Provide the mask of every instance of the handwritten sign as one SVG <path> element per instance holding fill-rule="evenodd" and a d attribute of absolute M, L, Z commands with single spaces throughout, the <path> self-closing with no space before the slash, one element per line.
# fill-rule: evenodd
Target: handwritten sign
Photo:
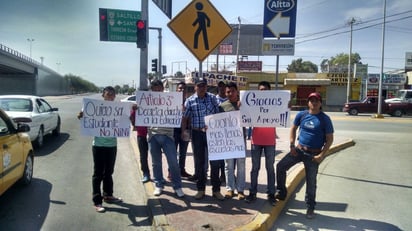
<path fill-rule="evenodd" d="M 227 112 L 210 115 L 205 117 L 205 122 L 208 128 L 206 131 L 208 148 L 209 156 L 209 160 L 229 159 L 234 158 L 245 158 L 246 154 L 245 149 L 246 151 L 243 130 L 240 121 L 240 111 L 230 111 L 232 112 Z"/>
<path fill-rule="evenodd" d="M 182 106 L 183 102 L 182 92 L 166 92 L 144 91 L 138 91 L 136 95 L 136 102 L 138 106 L 137 111 L 136 109 L 135 125 L 140 126 L 144 126 L 151 127 L 149 126 L 164 127 L 180 127 L 183 114 L 182 111 Z"/>
<path fill-rule="evenodd" d="M 80 120 L 81 134 L 87 136 L 110 137 L 129 137 L 130 133 L 130 122 L 129 118 L 130 114 L 130 110 L 129 105 L 119 102 L 100 100 L 84 98 L 83 101 L 83 116 Z"/>
<path fill-rule="evenodd" d="M 272 90 L 268 91 L 240 91 L 241 105 L 240 109 L 241 115 L 241 126 L 248 127 L 289 127 L 290 123 L 290 109 L 288 105 L 290 101 L 290 91 L 286 90 Z"/>

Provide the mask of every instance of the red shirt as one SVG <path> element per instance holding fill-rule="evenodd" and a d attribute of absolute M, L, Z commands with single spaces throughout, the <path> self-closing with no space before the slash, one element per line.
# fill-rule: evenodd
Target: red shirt
<path fill-rule="evenodd" d="M 252 136 L 251 143 L 257 145 L 275 145 L 276 143 L 276 128 L 274 127 L 254 127 L 252 132 Z"/>

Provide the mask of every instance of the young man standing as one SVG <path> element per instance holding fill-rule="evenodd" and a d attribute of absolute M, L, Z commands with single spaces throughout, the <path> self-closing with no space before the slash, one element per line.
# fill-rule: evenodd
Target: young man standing
<path fill-rule="evenodd" d="M 173 132 L 173 128 L 165 127 L 149 127 L 149 149 L 152 157 L 153 171 L 154 176 L 155 180 L 155 186 L 154 195 L 157 196 L 161 195 L 164 185 L 163 177 L 162 160 L 162 152 L 165 153 L 168 164 L 168 167 L 171 174 L 171 178 L 174 190 L 178 198 L 184 197 L 184 194 L 182 190 L 182 184 L 180 170 L 178 165 L 177 158 L 176 148 L 174 143 Z M 154 80 L 151 84 L 151 90 L 155 92 L 163 92 L 164 88 L 163 83 L 159 80 Z"/>
<path fill-rule="evenodd" d="M 245 198 L 244 194 L 245 182 L 245 158 L 235 158 L 229 159 L 224 160 L 225 164 L 226 186 L 227 192 L 226 190 L 225 198 L 233 198 L 235 190 L 237 190 L 237 195 L 239 200 L 243 200 Z M 225 94 L 228 100 L 220 104 L 219 108 L 220 112 L 226 112 L 238 110 L 240 105 L 239 98 L 239 94 L 237 86 L 235 82 L 229 82 L 225 88 Z M 246 145 L 246 141 L 245 128 L 243 128 L 243 132 L 245 141 L 245 147 Z M 235 178 L 235 167 L 237 171 Z"/>
<path fill-rule="evenodd" d="M 256 200 L 258 177 L 259 172 L 261 163 L 261 158 L 262 152 L 264 152 L 265 158 L 265 164 L 267 176 L 267 197 L 269 202 L 274 206 L 276 202 L 275 195 L 275 172 L 274 168 L 275 156 L 276 134 L 276 127 L 254 127 L 252 131 L 251 143 L 252 145 L 251 151 L 252 167 L 250 174 L 251 179 L 250 192 L 246 198 L 246 202 L 250 203 Z M 258 84 L 258 90 L 271 90 L 270 83 L 266 81 L 263 81 Z"/>
<path fill-rule="evenodd" d="M 198 200 L 202 199 L 205 195 L 206 181 L 206 158 L 208 154 L 206 131 L 205 116 L 214 114 L 219 112 L 219 102 L 214 94 L 207 92 L 207 80 L 202 78 L 195 79 L 195 93 L 185 101 L 185 110 L 181 125 L 182 129 L 187 127 L 190 120 L 191 123 L 192 133 L 192 141 L 195 169 L 195 174 L 198 178 L 197 183 L 197 193 L 194 197 Z M 221 182 L 219 178 L 219 161 L 213 160 L 215 161 L 210 161 L 211 173 L 211 180 L 213 196 L 219 200 L 224 200 L 224 198 L 220 191 Z"/>
<path fill-rule="evenodd" d="M 305 199 L 307 207 L 306 217 L 309 219 L 313 219 L 315 215 L 314 211 L 316 203 L 315 198 L 316 198 L 317 176 L 319 164 L 325 156 L 333 142 L 334 136 L 333 138 L 334 129 L 330 117 L 321 110 L 322 102 L 321 94 L 315 92 L 308 95 L 308 110 L 299 112 L 296 116 L 290 131 L 290 151 L 277 165 L 277 191 L 276 198 L 283 201 L 287 197 L 286 180 L 286 171 L 299 162 L 303 162 L 305 168 L 306 178 L 306 192 Z M 299 135 L 296 137 L 297 128 L 300 128 Z M 296 138 L 297 138 L 297 143 L 295 146 Z"/>

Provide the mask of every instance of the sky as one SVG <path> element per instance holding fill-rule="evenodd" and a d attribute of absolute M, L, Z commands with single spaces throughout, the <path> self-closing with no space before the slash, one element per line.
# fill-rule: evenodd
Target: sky
<path fill-rule="evenodd" d="M 98 8 L 140 11 L 141 0 L 72 0 L 68 1 L 58 0 L 0 0 L 0 43 L 29 57 L 31 48 L 32 58 L 40 62 L 42 57 L 45 65 L 63 75 L 74 74 L 99 86 L 127 84 L 131 87 L 139 81 L 140 52 L 135 43 L 117 42 L 99 42 L 99 23 Z M 349 22 L 353 17 L 352 52 L 359 53 L 362 64 L 368 64 L 370 73 L 379 73 L 382 65 L 382 52 L 384 56 L 383 72 L 405 68 L 405 52 L 412 52 L 412 0 L 386 0 L 386 24 L 384 49 L 382 49 L 382 31 L 384 0 L 297 0 L 295 56 L 279 56 L 279 72 L 286 72 L 287 65 L 299 58 L 319 65 L 323 59 L 327 59 L 341 53 L 350 53 L 350 29 Z M 184 73 L 198 69 L 200 63 L 167 26 L 170 20 L 152 1 L 148 0 L 149 8 L 149 27 L 162 27 L 162 64 L 167 66 L 168 75 L 180 71 Z M 238 24 L 238 16 L 241 20 L 241 24 L 263 24 L 264 8 L 264 0 L 209 0 L 229 24 Z M 158 57 L 158 38 L 157 31 L 149 31 L 148 69 L 151 70 L 151 60 Z M 248 56 L 249 61 L 262 60 L 264 71 L 276 72 L 276 56 Z M 176 16 L 191 0 L 173 0 L 172 9 L 172 17 Z M 203 63 L 203 70 L 216 61 L 216 56 L 210 55 Z M 236 60 L 236 56 L 227 56 L 223 59 L 228 64 Z"/>

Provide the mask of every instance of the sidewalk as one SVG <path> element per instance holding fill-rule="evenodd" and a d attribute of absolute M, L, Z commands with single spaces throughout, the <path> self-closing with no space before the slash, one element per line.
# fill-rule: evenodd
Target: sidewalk
<path fill-rule="evenodd" d="M 185 196 L 184 198 L 177 198 L 170 182 L 166 185 L 162 195 L 158 197 L 153 196 L 154 186 L 154 182 L 149 182 L 144 185 L 146 197 L 148 198 L 147 205 L 152 215 L 153 225 L 156 230 L 175 230 L 179 231 L 216 230 L 267 230 L 271 227 L 288 200 L 290 195 L 304 178 L 304 173 L 303 164 L 299 164 L 295 166 L 288 172 L 287 185 L 289 194 L 286 200 L 277 202 L 276 206 L 272 206 L 267 202 L 266 195 L 266 186 L 267 178 L 264 157 L 261 162 L 261 166 L 259 174 L 257 200 L 249 204 L 244 201 L 239 201 L 236 197 L 223 201 L 219 201 L 212 197 L 212 190 L 209 183 L 206 188 L 206 196 L 201 200 L 196 200 L 192 197 L 196 194 L 196 183 L 183 179 L 182 183 Z M 277 138 L 275 165 L 289 150 L 289 128 L 277 128 L 278 140 Z M 347 147 L 354 145 L 353 139 L 345 137 L 334 136 L 334 142 L 329 153 L 332 154 Z M 250 156 L 250 142 L 249 139 L 247 143 L 246 174 L 246 187 L 245 194 L 249 195 L 251 161 Z M 193 152 L 190 142 L 186 160 L 186 171 L 191 174 L 194 174 Z M 137 163 L 140 164 L 136 138 L 136 134 L 134 131 L 130 138 Z M 167 162 L 163 155 L 163 173 L 165 179 L 167 175 Z M 222 195 L 226 192 L 224 183 L 221 188 Z M 151 166 L 151 159 L 149 154 L 149 166 Z M 152 177 L 154 176 L 150 167 Z"/>

